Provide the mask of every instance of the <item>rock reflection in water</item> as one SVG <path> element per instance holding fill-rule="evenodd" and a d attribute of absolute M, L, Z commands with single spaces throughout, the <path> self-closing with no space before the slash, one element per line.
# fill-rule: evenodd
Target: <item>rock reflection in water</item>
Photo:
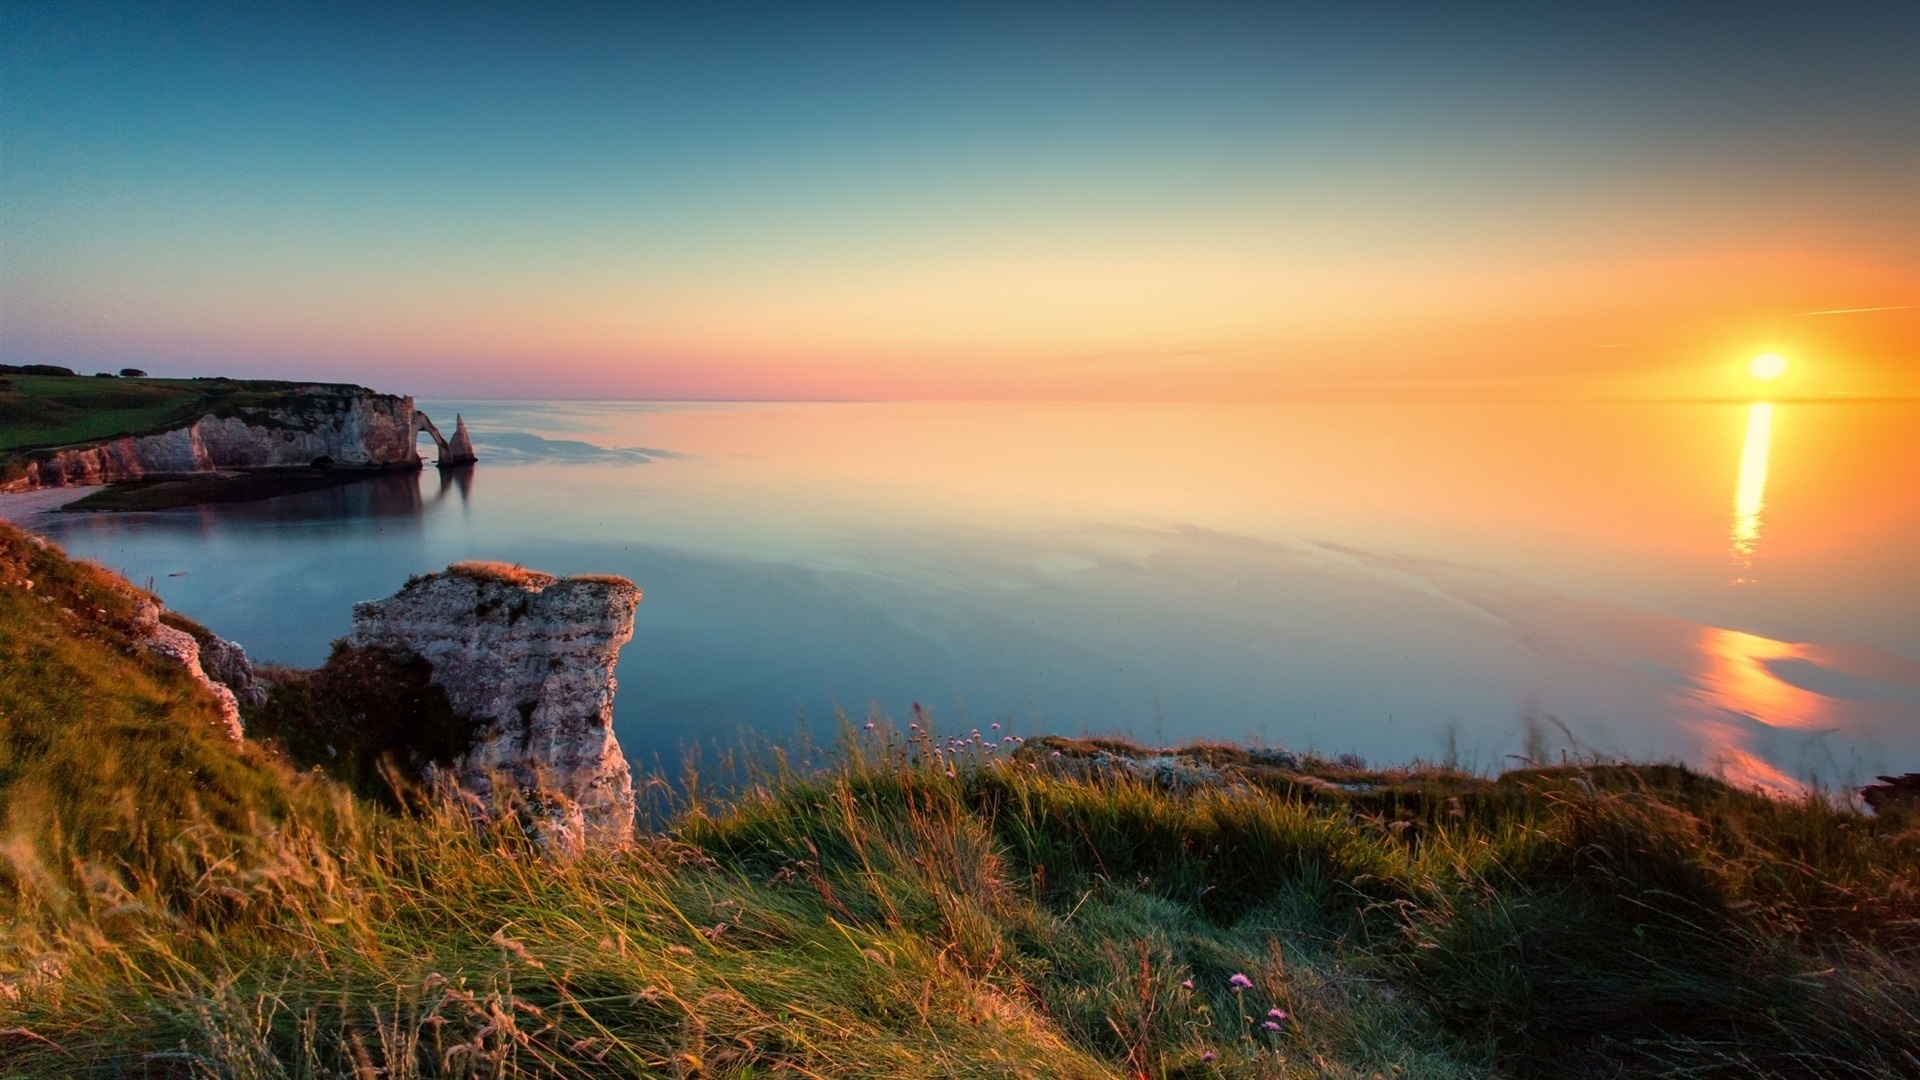
<path fill-rule="evenodd" d="M 433 500 L 436 506 L 447 497 L 450 488 L 457 489 L 462 509 L 469 507 L 475 465 L 469 464 L 444 467 L 439 469 L 439 488 Z"/>
<path fill-rule="evenodd" d="M 335 487 L 271 499 L 260 502 L 218 508 L 222 516 L 284 522 L 405 518 L 421 516 L 425 508 L 419 471 L 380 474 Z"/>
<path fill-rule="evenodd" d="M 472 471 L 395 475 L 265 504 L 146 514 L 62 515 L 49 529 L 72 553 L 105 561 L 264 660 L 315 666 L 350 625 L 352 606 L 461 559 L 500 560 L 561 574 L 614 573 L 650 593 L 622 665 L 616 724 L 628 753 L 673 760 L 684 745 L 731 746 L 743 730 L 781 738 L 803 717 L 829 742 L 837 713 L 934 704 L 943 722 L 1018 721 L 1035 731 L 1123 731 L 1158 745 L 1192 738 L 1257 739 L 1396 762 L 1455 748 L 1463 761 L 1492 769 L 1529 746 L 1520 717 L 1557 717 L 1573 753 L 1691 761 L 1744 782 L 1780 787 L 1910 771 L 1920 746 L 1920 645 L 1914 626 L 1917 419 L 1913 405 L 1524 407 L 466 403 L 428 404 L 435 414 L 485 416 L 481 490 Z M 1752 573 L 1740 565 L 1734 541 L 1751 542 Z"/>

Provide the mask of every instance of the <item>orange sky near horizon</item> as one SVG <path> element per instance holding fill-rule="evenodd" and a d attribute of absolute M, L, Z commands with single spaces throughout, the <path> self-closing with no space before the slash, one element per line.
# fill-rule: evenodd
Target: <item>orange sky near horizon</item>
<path fill-rule="evenodd" d="M 632 285 L 621 275 L 491 284 L 466 279 L 318 283 L 301 306 L 242 287 L 185 291 L 151 283 L 127 286 L 136 301 L 72 316 L 64 330 L 105 356 L 152 355 L 155 374 L 209 373 L 295 377 L 321 359 L 327 374 L 427 395 L 641 398 L 854 399 L 1265 400 L 1404 398 L 1671 400 L 1824 399 L 1920 397 L 1920 271 L 1887 260 L 1794 252 L 1629 260 L 1548 271 L 1529 265 L 1325 269 L 1308 262 L 1222 258 L 1202 252 L 1185 258 L 1157 256 L 878 266 L 867 274 Z M 1787 376 L 1762 388 L 1744 370 L 1748 359 L 1772 351 L 1793 361 Z"/>
<path fill-rule="evenodd" d="M 104 7 L 89 14 L 0 9 L 0 362 L 357 382 L 424 396 L 628 398 L 1279 400 L 1381 398 L 1745 399 L 1756 392 L 1743 364 L 1769 350 L 1794 361 L 1769 395 L 1822 399 L 1920 396 L 1920 143 L 1911 136 L 1919 20 L 1878 8 L 1843 19 L 1785 10 L 1738 20 L 1703 12 L 1396 8 L 1378 17 L 1251 4 L 1195 14 L 1145 7 L 1096 19 L 1078 7 L 792 10 L 741 23 L 709 13 L 472 5 L 457 19 L 194 8 Z"/>

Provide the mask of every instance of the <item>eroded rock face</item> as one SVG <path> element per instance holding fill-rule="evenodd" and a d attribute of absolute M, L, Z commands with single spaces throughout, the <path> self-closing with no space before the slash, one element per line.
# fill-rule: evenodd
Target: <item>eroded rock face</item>
<path fill-rule="evenodd" d="M 123 577 L 86 563 L 70 561 L 59 545 L 0 521 L 0 588 L 14 589 L 45 604 L 57 605 L 86 637 L 118 648 L 135 647 L 183 669 L 216 700 L 219 729 L 238 744 L 244 738 L 240 703 L 261 704 L 267 697 L 242 649 L 189 620 L 166 612 L 155 597 L 133 587 Z M 31 575 L 57 574 L 51 583 Z"/>
<path fill-rule="evenodd" d="M 263 705 L 268 697 L 268 689 L 257 680 L 253 666 L 240 643 L 213 636 L 199 641 L 199 659 L 202 669 L 209 678 L 225 686 L 241 704 L 255 707 Z"/>
<path fill-rule="evenodd" d="M 29 455 L 22 474 L 0 486 L 6 492 L 130 481 L 156 475 L 256 468 L 307 467 L 322 459 L 335 466 L 372 469 L 418 467 L 413 401 L 410 397 L 380 394 L 358 388 L 316 386 L 300 391 L 295 406 L 242 410 L 233 415 L 204 415 L 189 425 L 169 431 Z"/>
<path fill-rule="evenodd" d="M 439 462 L 440 466 L 449 466 L 475 463 L 477 459 L 472 442 L 463 418 L 456 413 L 456 430 L 443 452 Z"/>
<path fill-rule="evenodd" d="M 142 643 L 150 652 L 179 664 L 215 697 L 220 713 L 221 730 L 237 743 L 243 741 L 244 733 L 238 700 L 234 691 L 225 681 L 211 677 L 203 665 L 203 653 L 200 641 L 194 634 L 159 621 L 160 609 L 152 603 L 144 603 L 136 617 L 136 630 Z M 252 669 L 238 645 L 216 638 L 210 639 L 238 654 L 238 663 L 245 666 L 245 685 L 251 690 L 254 686 Z M 232 656 L 225 656 L 229 669 L 237 675 Z"/>
<path fill-rule="evenodd" d="M 469 433 L 460 414 L 456 413 L 456 428 L 452 439 L 445 438 L 426 412 L 416 410 L 415 419 L 417 430 L 426 432 L 433 440 L 438 450 L 437 466 L 444 468 L 476 463 L 477 459 Z"/>
<path fill-rule="evenodd" d="M 412 582 L 390 599 L 357 604 L 347 645 L 425 658 L 432 670 L 431 683 L 442 688 L 455 711 L 482 723 L 468 752 L 452 766 L 456 782 L 486 807 L 496 804 L 496 781 L 515 785 L 524 807 L 538 817 L 543 841 L 563 852 L 624 842 L 632 836 L 635 806 L 631 772 L 612 731 L 613 671 L 620 647 L 630 639 L 641 590 L 624 578 L 596 576 L 560 578 L 496 564 L 466 563 Z"/>
<path fill-rule="evenodd" d="M 440 460 L 444 460 L 447 452 L 448 441 L 439 430 L 429 415 L 425 411 L 416 409 L 414 414 L 416 433 L 423 432 L 429 435 L 436 447 Z"/>

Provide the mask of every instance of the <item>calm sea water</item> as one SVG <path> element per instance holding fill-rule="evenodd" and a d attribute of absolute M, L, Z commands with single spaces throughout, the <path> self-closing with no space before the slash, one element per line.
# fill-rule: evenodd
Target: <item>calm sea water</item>
<path fill-rule="evenodd" d="M 352 602 L 391 594 L 408 576 L 466 558 L 502 559 L 553 572 L 618 572 L 645 589 L 635 635 L 618 666 L 617 729 L 631 756 L 674 760 L 689 743 L 731 744 L 744 730 L 778 736 L 878 709 L 898 718 L 919 702 L 944 726 L 1126 733 L 1151 742 L 1228 737 L 1398 762 L 1449 755 L 1484 769 L 1531 751 L 1679 758 L 1776 787 L 1920 768 L 1920 405 L 1533 405 L 728 404 L 425 401 L 437 420 L 466 415 L 483 462 L 458 476 L 427 472 L 258 504 L 143 515 L 69 517 L 44 526 L 72 551 L 118 568 L 263 659 L 311 666 L 348 627 Z"/>

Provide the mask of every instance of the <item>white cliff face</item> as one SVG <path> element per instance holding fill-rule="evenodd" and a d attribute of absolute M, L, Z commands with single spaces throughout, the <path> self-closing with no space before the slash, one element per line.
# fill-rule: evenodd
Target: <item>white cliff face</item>
<path fill-rule="evenodd" d="M 205 415 L 189 425 L 165 432 L 31 455 L 22 475 L 0 486 L 2 492 L 129 481 L 156 474 L 204 472 L 233 469 L 309 466 L 322 457 L 337 466 L 365 468 L 418 467 L 412 398 L 337 387 L 312 387 L 301 391 L 298 406 L 242 410 L 231 416 Z"/>
<path fill-rule="evenodd" d="M 641 592 L 631 581 L 615 577 L 557 578 L 500 565 L 467 563 L 411 583 L 390 599 L 356 604 L 348 645 L 420 656 L 431 666 L 431 683 L 443 688 L 454 711 L 482 723 L 467 754 L 453 766 L 456 782 L 486 805 L 494 803 L 497 782 L 512 784 L 541 820 L 542 841 L 564 852 L 625 842 L 633 833 L 635 806 L 631 772 L 612 731 L 613 671 L 620 647 L 630 639 Z"/>

